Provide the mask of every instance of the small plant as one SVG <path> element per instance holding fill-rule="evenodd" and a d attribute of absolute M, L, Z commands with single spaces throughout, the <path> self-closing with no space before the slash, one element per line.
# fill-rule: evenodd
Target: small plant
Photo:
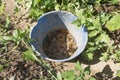
<path fill-rule="evenodd" d="M 17 29 L 15 30 L 14 31 L 12 37 L 12 41 L 14 41 L 17 45 L 17 46 L 21 43 L 19 42 L 23 42 L 24 44 L 25 40 L 27 43 L 27 36 L 25 36 L 29 33 L 28 32 L 27 30 L 21 30 Z"/>
<path fill-rule="evenodd" d="M 112 54 L 110 58 L 116 62 L 118 62 L 119 64 L 120 60 L 120 50 L 116 50 L 115 54 Z"/>
<path fill-rule="evenodd" d="M 44 13 L 55 9 L 55 7 L 57 4 L 56 0 L 33 0 L 31 6 L 30 12 L 29 13 L 31 18 L 32 18 L 36 19 Z"/>
<path fill-rule="evenodd" d="M 113 18 L 112 18 L 108 21 L 106 25 L 109 30 L 112 31 L 119 30 L 120 28 L 119 24 L 120 26 L 119 20 L 120 22 L 120 14 L 116 14 L 118 15 L 113 16 Z"/>
<path fill-rule="evenodd" d="M 57 77 L 58 80 L 63 80 L 61 79 L 68 80 L 84 80 L 84 79 L 86 75 L 90 75 L 90 67 L 89 66 L 85 68 L 82 67 L 79 62 L 77 62 L 75 68 L 75 70 L 72 70 L 66 71 L 61 74 L 59 73 L 61 72 L 58 72 Z M 96 79 L 92 77 L 91 76 L 89 80 L 96 80 Z M 76 73 L 77 73 L 77 74 L 76 75 Z"/>
<path fill-rule="evenodd" d="M 30 48 L 28 50 L 23 53 L 23 57 L 26 61 L 27 60 L 31 61 L 36 62 L 44 69 L 49 73 L 50 77 L 51 80 L 57 80 L 56 75 L 55 77 L 55 73 L 53 69 L 48 63 L 46 65 L 46 61 L 45 63 L 42 59 L 37 58 L 36 56 Z"/>

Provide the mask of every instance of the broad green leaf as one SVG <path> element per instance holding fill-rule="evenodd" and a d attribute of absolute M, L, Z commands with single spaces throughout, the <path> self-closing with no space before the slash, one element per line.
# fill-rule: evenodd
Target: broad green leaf
<path fill-rule="evenodd" d="M 23 53 L 23 58 L 26 60 L 35 61 L 36 60 L 37 61 L 38 60 L 36 56 L 34 54 L 32 50 L 28 50 Z"/>
<path fill-rule="evenodd" d="M 110 38 L 107 34 L 103 33 L 102 34 L 98 36 L 95 40 L 96 41 L 103 43 L 102 42 L 109 44 L 110 42 Z"/>
<path fill-rule="evenodd" d="M 87 22 L 88 21 L 92 23 L 93 23 L 94 20 L 91 18 L 87 18 Z"/>
<path fill-rule="evenodd" d="M 88 50 L 91 51 L 91 52 L 96 50 L 98 48 L 96 47 L 89 47 Z M 91 53 L 90 52 L 90 54 L 91 54 Z"/>
<path fill-rule="evenodd" d="M 10 36 L 2 36 L 3 39 L 7 41 L 12 40 L 12 37 Z"/>
<path fill-rule="evenodd" d="M 120 76 L 120 70 L 118 70 L 116 74 L 119 78 Z"/>
<path fill-rule="evenodd" d="M 60 72 L 58 72 L 57 75 L 57 80 L 62 80 L 62 76 Z"/>
<path fill-rule="evenodd" d="M 89 61 L 93 60 L 93 53 L 88 53 L 86 54 Z"/>
<path fill-rule="evenodd" d="M 89 37 L 93 37 L 97 35 L 99 32 L 98 30 L 93 30 L 95 31 L 92 31 L 89 33 Z"/>
<path fill-rule="evenodd" d="M 75 67 L 75 69 L 80 71 L 84 70 L 81 66 L 78 60 Z"/>
<path fill-rule="evenodd" d="M 92 46 L 96 45 L 95 44 L 94 42 L 90 42 L 89 40 L 88 45 Z M 93 47 L 93 48 L 94 48 L 95 47 Z"/>
<path fill-rule="evenodd" d="M 117 15 L 115 15 L 111 20 L 110 18 L 110 22 L 109 20 L 106 25 L 107 27 L 110 31 L 119 30 L 120 28 L 120 14 Z"/>
<path fill-rule="evenodd" d="M 95 30 L 97 28 L 93 26 L 90 26 L 86 29 L 91 30 Z"/>
<path fill-rule="evenodd" d="M 19 38 L 19 34 L 20 34 L 18 29 L 16 29 L 15 31 L 14 29 L 13 36 L 14 38 L 18 39 Z"/>
<path fill-rule="evenodd" d="M 63 72 L 62 75 L 63 79 L 66 80 L 74 80 L 75 77 L 74 72 L 75 71 L 71 70 L 69 71 Z"/>
<path fill-rule="evenodd" d="M 88 80 L 97 80 L 93 77 L 89 77 L 91 78 Z"/>

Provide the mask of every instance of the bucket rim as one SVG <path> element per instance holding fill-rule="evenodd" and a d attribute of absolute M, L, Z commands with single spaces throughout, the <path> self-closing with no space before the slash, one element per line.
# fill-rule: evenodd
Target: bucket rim
<path fill-rule="evenodd" d="M 73 59 L 82 53 L 82 52 L 85 48 L 88 41 L 88 32 L 84 33 L 85 34 L 84 38 L 85 36 L 85 41 L 84 45 L 79 53 L 80 54 L 77 54 L 74 56 L 71 55 L 70 57 L 63 59 L 52 59 L 46 56 L 44 58 L 44 55 L 43 57 L 41 53 L 36 50 L 34 46 L 30 43 L 31 46 L 33 50 L 34 51 L 38 54 L 37 55 L 44 59 L 55 62 L 62 62 L 69 61 Z M 74 15 L 70 12 L 66 11 L 51 11 L 46 13 L 45 13 L 38 18 L 36 25 L 35 25 L 34 26 L 34 27 L 31 28 L 29 36 L 31 40 L 32 36 L 32 31 L 33 31 L 35 27 L 36 26 L 37 26 L 38 22 L 38 20 L 39 20 L 45 16 L 50 14 L 53 13 L 60 12 L 64 12 L 76 17 L 78 17 Z M 84 30 L 85 28 L 87 32 L 87 30 L 83 24 L 80 30 L 83 28 Z M 74 51 L 76 52 L 78 50 Z M 74 53 L 74 54 L 75 54 L 75 53 Z"/>

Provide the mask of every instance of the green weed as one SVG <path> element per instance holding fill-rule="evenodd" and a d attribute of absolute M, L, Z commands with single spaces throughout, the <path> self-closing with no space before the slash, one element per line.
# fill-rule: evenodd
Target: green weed
<path fill-rule="evenodd" d="M 82 67 L 79 62 L 77 62 L 75 68 L 75 70 L 70 70 L 66 71 L 61 74 L 59 71 L 57 74 L 57 79 L 60 80 L 64 79 L 65 80 L 84 80 L 86 75 L 90 75 L 91 71 L 90 72 L 90 67 L 89 66 L 85 68 Z M 97 80 L 93 77 L 90 77 L 89 80 Z"/>

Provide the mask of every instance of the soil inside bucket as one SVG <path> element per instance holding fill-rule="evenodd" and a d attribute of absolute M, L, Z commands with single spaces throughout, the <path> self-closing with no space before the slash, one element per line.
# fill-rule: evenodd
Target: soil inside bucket
<path fill-rule="evenodd" d="M 70 32 L 65 29 L 59 29 L 61 30 L 57 30 L 53 32 L 48 33 L 47 37 L 46 37 L 44 42 L 43 45 L 43 50 L 44 52 L 47 56 L 48 57 L 52 59 L 64 59 L 69 57 L 76 51 L 77 47 L 74 37 L 73 37 L 71 33 L 70 35 Z"/>

